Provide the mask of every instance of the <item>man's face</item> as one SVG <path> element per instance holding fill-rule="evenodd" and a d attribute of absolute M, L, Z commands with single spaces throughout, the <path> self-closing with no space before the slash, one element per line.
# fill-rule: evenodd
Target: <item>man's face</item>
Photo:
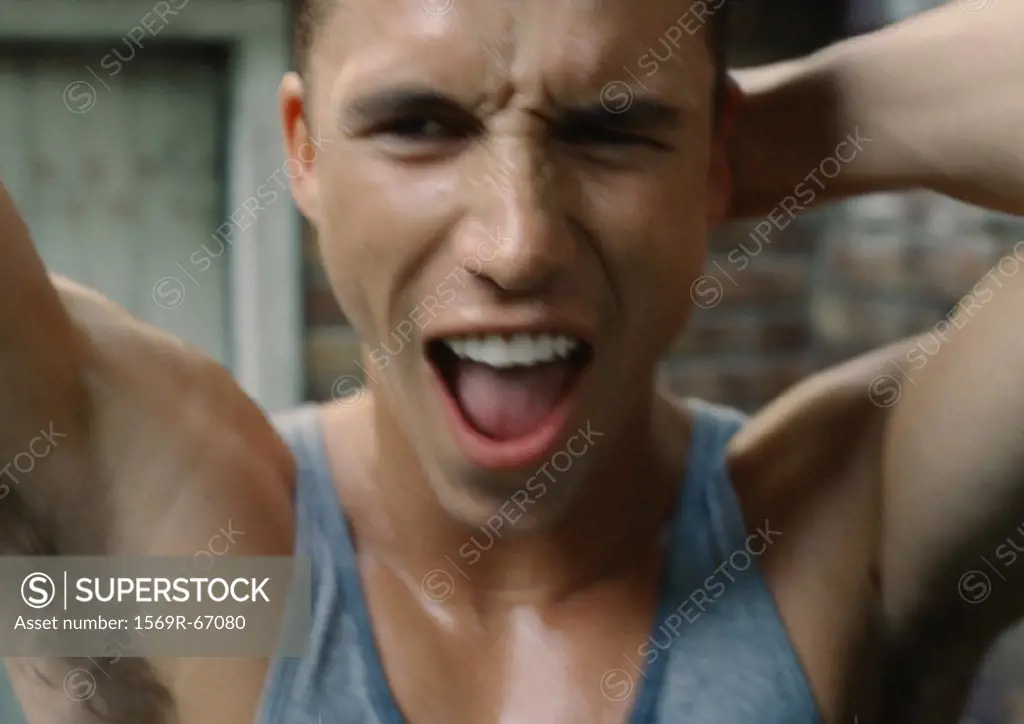
<path fill-rule="evenodd" d="M 728 192 L 722 140 L 713 128 L 713 67 L 707 41 L 707 13 L 694 12 L 692 0 L 347 0 L 330 13 L 311 55 L 305 90 L 294 76 L 283 83 L 282 108 L 291 153 L 309 162 L 311 141 L 320 148 L 293 187 L 300 207 L 316 228 L 326 269 L 341 306 L 369 351 L 380 404 L 390 407 L 443 500 L 454 501 L 460 490 L 513 491 L 587 426 L 602 437 L 592 446 L 611 445 L 632 407 L 649 401 L 654 370 L 691 312 L 690 285 L 701 274 L 708 230 L 723 214 Z M 569 495 L 591 464 L 574 452 L 574 465 L 559 474 L 559 496 Z"/>

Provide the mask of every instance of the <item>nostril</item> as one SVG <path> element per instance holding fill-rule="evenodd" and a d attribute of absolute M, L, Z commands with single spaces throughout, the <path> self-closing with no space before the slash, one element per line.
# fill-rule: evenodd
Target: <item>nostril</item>
<path fill-rule="evenodd" d="M 550 294 L 554 286 L 556 275 L 552 273 L 543 275 L 534 275 L 528 278 L 515 276 L 509 278 L 508 282 L 502 282 L 485 273 L 475 275 L 484 282 L 492 292 L 496 298 L 502 301 L 534 301 L 542 300 Z"/>

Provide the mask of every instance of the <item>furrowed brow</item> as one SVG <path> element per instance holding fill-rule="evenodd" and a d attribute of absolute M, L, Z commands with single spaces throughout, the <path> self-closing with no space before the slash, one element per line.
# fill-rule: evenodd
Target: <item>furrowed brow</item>
<path fill-rule="evenodd" d="M 628 131 L 648 131 L 663 130 L 675 127 L 679 124 L 683 115 L 682 109 L 654 98 L 641 96 L 626 97 L 622 111 L 615 110 L 615 103 L 598 102 L 587 106 L 564 108 L 560 110 L 561 122 L 570 124 L 594 125 L 604 127 L 613 127 Z"/>

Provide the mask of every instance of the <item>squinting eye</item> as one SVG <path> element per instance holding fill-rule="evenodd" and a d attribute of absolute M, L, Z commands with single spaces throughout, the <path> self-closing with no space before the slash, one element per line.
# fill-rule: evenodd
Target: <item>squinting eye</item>
<path fill-rule="evenodd" d="M 606 128 L 596 127 L 562 129 L 557 135 L 563 142 L 573 144 L 599 146 L 645 146 L 659 148 L 663 145 L 647 137 Z"/>
<path fill-rule="evenodd" d="M 404 140 L 423 141 L 437 141 L 456 140 L 466 137 L 467 131 L 433 118 L 425 117 L 410 117 L 379 125 L 376 130 L 377 133 L 400 138 Z"/>

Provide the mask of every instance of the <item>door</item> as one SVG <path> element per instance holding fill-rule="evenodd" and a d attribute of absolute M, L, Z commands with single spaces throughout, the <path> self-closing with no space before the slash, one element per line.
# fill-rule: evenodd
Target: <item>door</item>
<path fill-rule="evenodd" d="M 224 221 L 222 130 L 225 126 L 225 56 L 216 50 L 193 46 L 146 47 L 129 57 L 127 47 L 119 45 L 123 69 L 113 76 L 104 60 L 111 57 L 112 43 L 93 47 L 0 45 L 0 175 L 27 220 L 39 252 L 50 269 L 97 289 L 138 317 L 193 344 L 230 367 L 228 287 L 230 248 L 212 235 Z M 4 676 L 0 676 L 0 723 L 19 724 L 23 721 Z"/>
<path fill-rule="evenodd" d="M 129 57 L 124 45 L 116 46 L 126 60 L 117 76 L 99 67 L 112 56 L 111 44 L 92 48 L 0 46 L 0 176 L 25 216 L 40 254 L 50 269 L 97 289 L 142 319 L 191 343 L 229 366 L 228 246 L 213 235 L 224 220 L 222 143 L 225 61 L 218 52 L 191 46 L 148 47 Z"/>

